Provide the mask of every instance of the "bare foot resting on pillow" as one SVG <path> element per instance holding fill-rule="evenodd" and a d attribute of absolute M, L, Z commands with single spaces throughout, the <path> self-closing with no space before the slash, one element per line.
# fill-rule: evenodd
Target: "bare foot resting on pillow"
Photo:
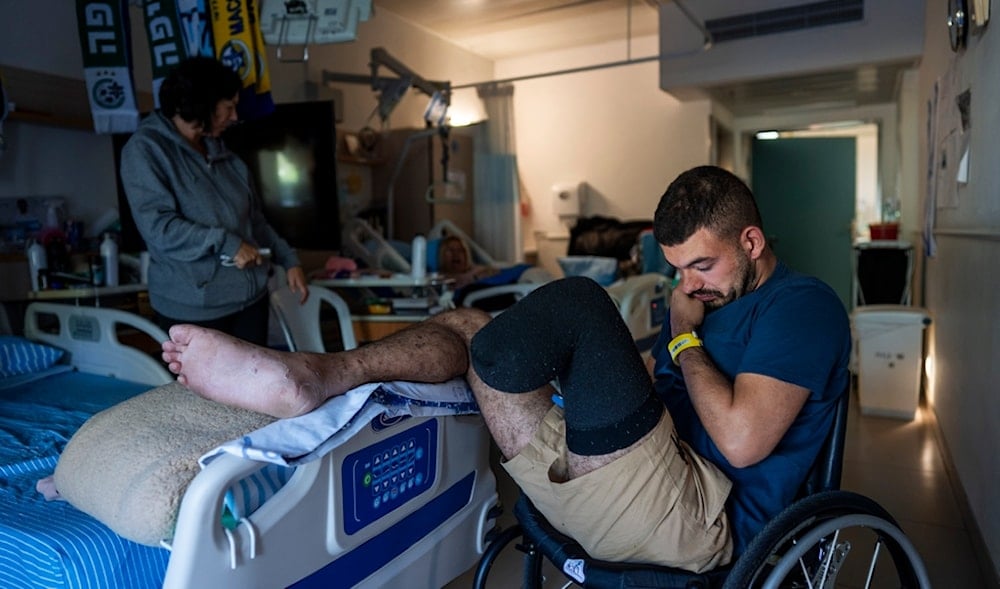
<path fill-rule="evenodd" d="M 182 384 L 201 396 L 217 402 L 281 418 L 297 416 L 312 411 L 331 398 L 366 383 L 399 380 L 435 383 L 465 374 L 468 367 L 468 354 L 464 337 L 451 323 L 461 324 L 463 314 L 454 314 L 454 319 L 447 319 L 443 314 L 437 318 L 418 323 L 393 335 L 350 351 L 329 353 L 285 352 L 260 347 L 211 329 L 184 324 L 171 327 L 168 340 L 162 344 L 163 359 Z"/>
<path fill-rule="evenodd" d="M 247 409 L 281 418 L 300 415 L 313 410 L 334 395 L 341 394 L 351 387 L 338 387 L 336 380 L 327 377 L 326 370 L 332 359 L 319 354 L 281 352 L 256 346 L 218 331 L 191 325 L 175 325 L 169 331 L 170 339 L 163 343 L 163 358 L 171 372 L 178 375 L 178 381 L 201 396 L 228 405 Z"/>

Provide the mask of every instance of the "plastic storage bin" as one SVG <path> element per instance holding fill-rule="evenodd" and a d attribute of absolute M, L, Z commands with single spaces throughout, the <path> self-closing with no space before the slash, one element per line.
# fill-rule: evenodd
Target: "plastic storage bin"
<path fill-rule="evenodd" d="M 854 335 L 855 369 L 858 375 L 859 402 L 863 414 L 886 416 L 912 420 L 918 406 L 924 355 L 923 331 L 930 322 L 930 317 L 924 309 L 900 305 L 871 305 L 857 308 L 852 314 L 852 327 Z"/>

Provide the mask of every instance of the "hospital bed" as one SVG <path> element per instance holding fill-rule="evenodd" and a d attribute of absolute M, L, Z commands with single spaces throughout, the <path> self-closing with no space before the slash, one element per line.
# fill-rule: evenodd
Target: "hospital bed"
<path fill-rule="evenodd" d="M 35 481 L 51 473 L 61 452 L 64 460 L 83 431 L 98 421 L 87 418 L 112 405 L 102 416 L 166 387 L 134 395 L 173 380 L 157 360 L 119 342 L 120 325 L 162 341 L 164 334 L 149 322 L 120 311 L 35 303 L 28 307 L 24 339 L 67 350 L 69 365 L 59 370 L 74 381 L 57 380 L 53 391 L 41 392 L 37 379 L 27 387 L 7 389 L 0 397 L 3 403 L 4 463 L 0 471 L 0 587 L 208 587 L 413 586 L 439 587 L 471 567 L 482 551 L 495 514 L 495 481 L 488 466 L 488 442 L 479 416 L 356 418 L 358 431 L 345 442 L 316 459 L 296 465 L 285 484 L 258 507 L 223 526 L 223 514 L 233 492 L 258 475 L 263 463 L 225 452 L 210 461 L 178 492 L 182 496 L 172 537 L 165 537 L 159 546 L 131 541 L 64 501 L 45 502 L 35 490 Z M 422 474 L 406 487 L 387 486 L 386 500 L 376 507 L 373 483 L 381 485 L 410 466 Z M 373 470 L 373 461 L 404 447 L 390 469 Z M 52 406 L 41 423 L 20 423 L 46 403 Z M 111 478 L 116 472 L 115 462 L 107 461 L 96 469 Z M 14 447 L 21 454 L 11 456 L 10 440 L 38 440 Z"/>
<path fill-rule="evenodd" d="M 141 351 L 122 344 L 118 334 L 147 334 L 154 346 L 166 336 L 149 322 L 128 313 L 107 309 L 94 309 L 35 302 L 28 307 L 25 318 L 25 336 L 5 340 L 3 366 L 9 374 L 13 358 L 33 358 L 37 361 L 5 376 L 0 383 L 0 563 L 0 587 L 157 587 L 160 583 L 170 554 L 161 548 L 144 546 L 122 539 L 100 523 L 63 501 L 47 502 L 35 487 L 37 481 L 52 474 L 65 443 L 90 415 L 151 388 L 173 380 L 164 367 Z"/>

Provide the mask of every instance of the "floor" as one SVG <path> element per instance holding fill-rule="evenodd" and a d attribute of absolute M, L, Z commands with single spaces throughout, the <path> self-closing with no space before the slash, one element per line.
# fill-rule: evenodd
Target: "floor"
<path fill-rule="evenodd" d="M 962 495 L 953 485 L 933 414 L 922 407 L 913 421 L 861 415 L 857 402 L 853 402 L 847 430 L 842 488 L 860 493 L 877 501 L 894 516 L 922 556 L 934 588 L 999 589 L 995 573 L 988 564 L 979 562 L 968 527 Z M 500 557 L 489 575 L 489 587 L 508 588 L 519 586 L 521 576 L 519 553 L 509 547 Z M 547 564 L 545 589 L 566 587 L 566 579 Z M 516 487 L 507 479 L 500 476 L 500 499 L 507 504 L 516 494 Z M 473 575 L 471 570 L 448 585 L 447 589 L 471 588 Z M 501 525 L 510 525 L 510 515 L 504 515 L 500 521 Z"/>

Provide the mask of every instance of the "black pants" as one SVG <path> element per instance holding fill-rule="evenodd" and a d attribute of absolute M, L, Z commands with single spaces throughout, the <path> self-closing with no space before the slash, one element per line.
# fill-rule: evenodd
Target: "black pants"
<path fill-rule="evenodd" d="M 578 455 L 601 455 L 630 446 L 656 426 L 664 410 L 663 403 L 657 396 L 634 341 L 617 308 L 605 289 L 589 278 L 571 277 L 549 283 L 537 289 L 489 322 L 473 339 L 471 347 L 472 362 L 477 373 L 487 385 L 501 392 L 522 393 L 538 389 L 552 380 L 558 380 L 564 401 L 567 447 Z"/>
<path fill-rule="evenodd" d="M 165 316 L 157 312 L 156 317 L 156 322 L 164 331 L 168 331 L 171 326 L 178 324 L 191 324 L 213 329 L 223 332 L 256 345 L 266 346 L 268 337 L 269 304 L 268 297 L 264 296 L 256 302 L 238 312 L 215 319 L 198 321 L 178 319 Z"/>

